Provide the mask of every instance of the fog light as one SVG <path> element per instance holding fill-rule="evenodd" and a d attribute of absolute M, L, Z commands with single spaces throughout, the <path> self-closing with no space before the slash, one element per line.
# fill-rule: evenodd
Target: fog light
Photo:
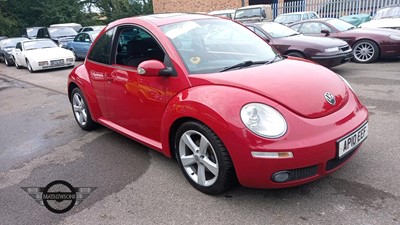
<path fill-rule="evenodd" d="M 281 171 L 279 172 L 278 172 L 272 175 L 272 179 L 275 183 L 276 182 L 280 183 L 285 182 L 290 180 L 292 175 L 290 171 Z"/>

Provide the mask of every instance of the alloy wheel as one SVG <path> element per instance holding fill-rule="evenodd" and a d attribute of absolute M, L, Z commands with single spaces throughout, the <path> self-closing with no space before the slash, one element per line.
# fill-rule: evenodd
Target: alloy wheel
<path fill-rule="evenodd" d="M 354 56 L 357 61 L 362 62 L 371 62 L 377 53 L 375 52 L 377 51 L 374 45 L 369 42 L 361 42 L 357 44 L 356 44 L 354 48 Z"/>
<path fill-rule="evenodd" d="M 73 96 L 72 101 L 73 109 L 75 117 L 78 122 L 81 126 L 85 126 L 88 118 L 86 105 L 82 97 L 79 93 L 75 93 Z"/>
<path fill-rule="evenodd" d="M 207 187 L 213 185 L 216 181 L 218 177 L 219 170 L 219 166 L 216 154 L 214 149 L 209 140 L 203 135 L 199 132 L 194 130 L 188 130 L 180 137 L 179 146 L 179 154 L 180 160 L 184 169 L 187 174 L 196 184 Z"/>

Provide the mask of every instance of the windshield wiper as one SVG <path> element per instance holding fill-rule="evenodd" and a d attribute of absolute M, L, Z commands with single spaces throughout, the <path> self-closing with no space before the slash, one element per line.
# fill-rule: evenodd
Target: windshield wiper
<path fill-rule="evenodd" d="M 346 30 L 351 30 L 357 28 L 355 27 L 351 27 Z"/>
<path fill-rule="evenodd" d="M 274 58 L 266 63 L 266 64 L 270 64 L 275 62 L 279 59 L 284 59 L 284 57 L 282 57 L 278 54 L 276 54 Z"/>
<path fill-rule="evenodd" d="M 247 60 L 249 61 L 244 61 L 240 63 L 236 64 L 232 66 L 226 67 L 222 70 L 219 72 L 224 72 L 232 69 L 239 68 L 249 67 L 253 65 L 260 64 L 265 64 L 270 62 L 268 61 L 255 61 Z"/>

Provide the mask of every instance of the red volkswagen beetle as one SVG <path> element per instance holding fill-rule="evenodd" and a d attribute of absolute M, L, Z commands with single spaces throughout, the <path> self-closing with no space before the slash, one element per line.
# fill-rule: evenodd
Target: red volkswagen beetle
<path fill-rule="evenodd" d="M 68 85 L 69 97 L 75 118 L 82 130 L 90 130 L 101 124 L 171 157 L 176 158 L 185 177 L 196 189 L 209 194 L 219 194 L 238 182 L 244 186 L 259 188 L 283 188 L 307 183 L 334 171 L 340 167 L 356 152 L 368 134 L 368 113 L 349 85 L 342 77 L 323 67 L 305 60 L 282 57 L 262 39 L 243 26 L 230 20 L 203 15 L 165 14 L 122 19 L 109 24 L 98 36 L 92 46 L 84 63 L 73 70 L 69 76 Z"/>

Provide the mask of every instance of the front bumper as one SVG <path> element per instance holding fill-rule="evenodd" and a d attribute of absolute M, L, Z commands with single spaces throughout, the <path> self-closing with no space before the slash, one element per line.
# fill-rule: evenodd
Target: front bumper
<path fill-rule="evenodd" d="M 237 176 L 239 181 L 243 186 L 257 188 L 282 188 L 295 186 L 310 182 L 335 171 L 345 164 L 359 149 L 361 145 L 342 158 L 337 159 L 337 141 L 354 131 L 368 121 L 368 112 L 366 108 L 361 106 L 357 98 L 352 94 L 348 102 L 343 108 L 336 112 L 322 118 L 316 119 L 309 119 L 300 117 L 290 112 L 286 112 L 283 107 L 278 109 L 285 117 L 289 125 L 287 134 L 276 140 L 269 140 L 261 138 L 244 129 L 241 132 L 243 136 L 241 137 L 232 138 L 227 142 L 223 140 L 228 149 L 234 164 Z M 272 159 L 268 158 L 256 158 L 251 155 L 252 151 L 263 152 L 293 152 L 293 158 Z M 272 180 L 273 175 L 281 171 L 289 171 L 294 174 L 293 178 L 286 182 L 279 183 Z"/>
<path fill-rule="evenodd" d="M 336 67 L 337 66 L 350 61 L 353 57 L 353 55 L 352 51 L 346 51 L 348 52 L 344 52 L 337 54 L 319 54 L 312 56 L 311 55 L 311 60 L 328 68 Z"/>

